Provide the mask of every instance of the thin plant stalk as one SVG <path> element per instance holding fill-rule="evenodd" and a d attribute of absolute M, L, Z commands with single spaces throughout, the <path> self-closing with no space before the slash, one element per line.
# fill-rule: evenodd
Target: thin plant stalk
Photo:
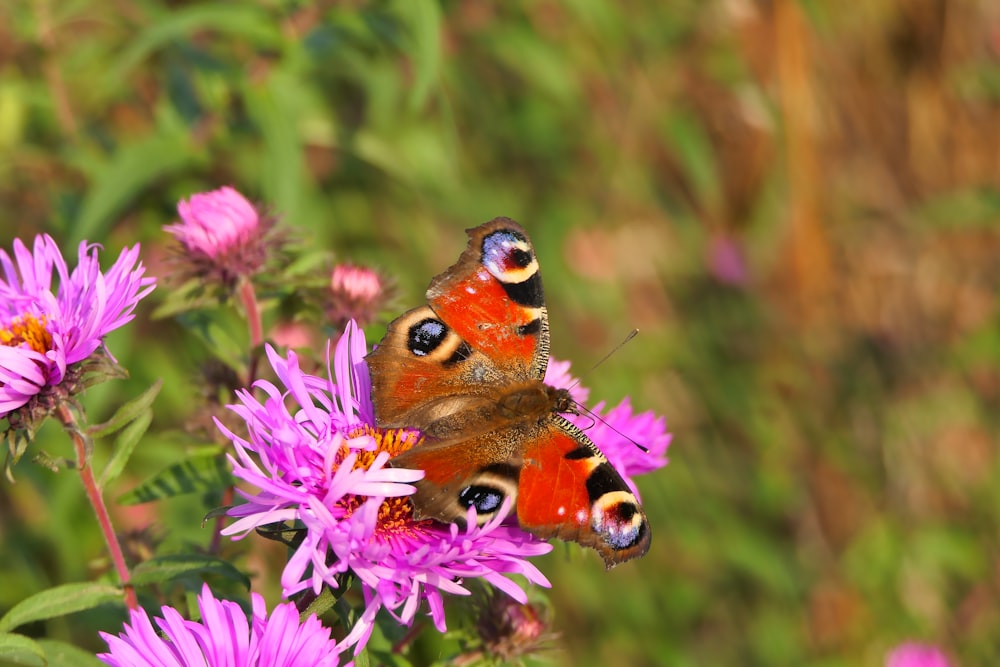
<path fill-rule="evenodd" d="M 130 609 L 137 609 L 138 605 L 134 588 L 130 583 L 130 573 L 121 547 L 111 521 L 110 515 L 104 502 L 102 492 L 94 476 L 88 457 L 86 437 L 81 431 L 71 410 L 66 405 L 60 405 L 56 411 L 57 416 L 72 439 L 77 459 L 77 466 L 82 484 L 96 516 L 114 566 L 123 587 L 125 602 Z"/>

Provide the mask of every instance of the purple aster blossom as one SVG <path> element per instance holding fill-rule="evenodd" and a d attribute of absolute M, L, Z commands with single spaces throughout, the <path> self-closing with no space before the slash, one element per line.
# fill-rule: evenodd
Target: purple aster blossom
<path fill-rule="evenodd" d="M 79 245 L 77 266 L 71 272 L 54 240 L 49 235 L 38 235 L 30 251 L 19 238 L 13 242 L 13 257 L 0 249 L 0 375 L 0 418 L 5 417 L 34 401 L 35 416 L 44 416 L 65 396 L 77 391 L 78 369 L 73 366 L 86 360 L 99 351 L 114 359 L 103 347 L 103 336 L 131 321 L 137 303 L 154 288 L 155 279 L 144 276 L 145 268 L 138 260 L 139 245 L 124 249 L 107 273 L 100 270 L 97 245 L 84 242 Z"/>
<path fill-rule="evenodd" d="M 249 621 L 241 607 L 235 602 L 216 599 L 206 584 L 198 599 L 201 621 L 185 620 L 177 610 L 168 606 L 161 607 L 162 617 L 157 617 L 155 628 L 147 612 L 141 608 L 130 612 L 130 623 L 124 624 L 124 632 L 118 636 L 100 633 L 108 645 L 108 652 L 97 656 L 103 663 L 116 667 L 333 667 L 339 664 L 339 656 L 343 649 L 330 637 L 330 633 L 313 614 L 300 624 L 299 613 L 292 602 L 278 605 L 268 617 L 263 597 L 252 593 L 252 617 Z"/>
<path fill-rule="evenodd" d="M 254 205 L 235 189 L 227 186 L 216 190 L 192 195 L 187 201 L 179 201 L 177 208 L 181 221 L 162 228 L 175 237 L 183 249 L 181 274 L 187 278 L 208 278 L 231 288 L 239 279 L 259 272 L 282 244 L 273 233 L 276 221 L 273 217 L 262 215 Z"/>
<path fill-rule="evenodd" d="M 584 410 L 578 415 L 567 415 L 568 419 L 582 429 L 621 474 L 634 493 L 637 489 L 630 477 L 659 469 L 667 464 L 666 452 L 673 436 L 666 430 L 665 418 L 650 411 L 634 414 L 629 398 L 625 398 L 615 407 L 607 410 L 604 402 L 599 403 L 591 409 Z M 574 399 L 582 406 L 583 402 L 578 396 L 589 396 L 589 390 L 580 386 L 577 380 L 569 372 L 569 363 L 550 360 L 545 382 L 559 388 L 569 388 Z M 648 450 L 643 451 L 637 444 Z"/>
<path fill-rule="evenodd" d="M 188 201 L 180 201 L 177 207 L 181 222 L 166 226 L 164 230 L 171 234 L 190 252 L 216 258 L 237 247 L 249 243 L 259 231 L 260 218 L 256 209 L 244 196 L 231 187 L 223 187 L 216 190 L 192 195 Z"/>
<path fill-rule="evenodd" d="M 943 652 L 935 646 L 913 642 L 906 642 L 893 649 L 886 658 L 886 667 L 951 667 L 951 664 Z"/>
<path fill-rule="evenodd" d="M 520 573 L 530 582 L 548 587 L 548 581 L 526 558 L 550 552 L 551 546 L 514 526 L 502 524 L 507 511 L 482 526 L 477 526 L 472 508 L 466 528 L 429 521 L 415 521 L 408 497 L 415 489 L 411 483 L 423 478 L 423 472 L 386 466 L 391 457 L 416 444 L 419 435 L 414 431 L 376 429 L 370 395 L 371 383 L 363 357 L 367 351 L 363 334 L 352 321 L 337 343 L 331 378 L 304 374 L 293 352 L 283 359 L 271 348 L 266 354 L 283 388 L 261 380 L 254 385 L 266 395 L 262 402 L 247 391 L 238 392 L 239 404 L 230 407 L 248 424 L 248 438 L 242 438 L 218 424 L 237 450 L 230 458 L 235 475 L 257 489 L 255 493 L 240 492 L 248 502 L 229 511 L 237 520 L 222 533 L 241 537 L 257 527 L 281 521 L 296 521 L 306 533 L 287 564 L 281 579 L 285 596 L 309 589 L 318 594 L 324 585 L 338 588 L 340 576 L 349 571 L 359 579 L 367 607 L 344 641 L 359 653 L 369 638 L 377 612 L 384 608 L 401 623 L 410 624 L 424 601 L 438 630 L 446 630 L 442 593 L 469 595 L 461 581 L 479 577 L 521 602 L 527 601 L 524 591 L 507 576 Z"/>

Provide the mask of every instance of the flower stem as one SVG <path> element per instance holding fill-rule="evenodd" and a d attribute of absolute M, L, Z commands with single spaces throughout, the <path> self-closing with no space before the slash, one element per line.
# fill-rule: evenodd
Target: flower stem
<path fill-rule="evenodd" d="M 246 315 L 250 338 L 250 352 L 248 370 L 247 387 L 256 380 L 257 350 L 263 343 L 263 335 L 261 315 L 252 281 L 248 279 L 241 279 L 238 290 L 240 299 Z"/>
<path fill-rule="evenodd" d="M 130 583 L 130 574 L 119 542 L 112 525 L 111 519 L 90 465 L 87 438 L 80 429 L 72 412 L 66 405 L 60 405 L 55 412 L 73 441 L 76 454 L 78 471 L 88 498 L 95 512 L 113 563 L 123 587 L 126 605 L 131 609 L 139 608 L 134 588 Z"/>

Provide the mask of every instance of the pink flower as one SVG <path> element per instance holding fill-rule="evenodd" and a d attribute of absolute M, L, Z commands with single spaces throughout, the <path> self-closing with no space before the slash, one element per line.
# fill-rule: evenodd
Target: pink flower
<path fill-rule="evenodd" d="M 180 241 L 188 265 L 184 273 L 189 277 L 210 277 L 230 287 L 239 277 L 257 273 L 273 253 L 275 244 L 271 234 L 275 220 L 262 215 L 242 194 L 230 187 L 223 187 L 217 190 L 192 195 L 188 201 L 180 201 L 177 208 L 182 221 L 162 228 Z"/>
<path fill-rule="evenodd" d="M 98 246 L 83 241 L 78 248 L 78 263 L 71 273 L 56 243 L 47 235 L 38 235 L 31 251 L 18 239 L 13 243 L 13 258 L 0 249 L 0 267 L 4 271 L 0 281 L 0 419 L 28 405 L 29 414 L 20 415 L 27 420 L 46 415 L 63 398 L 79 390 L 80 364 L 102 349 L 104 336 L 132 320 L 136 304 L 154 288 L 155 279 L 143 277 L 145 270 L 138 258 L 139 245 L 124 249 L 110 269 L 102 274 L 98 260 Z"/>
<path fill-rule="evenodd" d="M 383 281 L 373 269 L 348 264 L 341 264 L 334 267 L 331 275 L 329 301 L 327 308 L 327 317 L 338 330 L 343 328 L 351 319 L 363 325 L 374 320 L 384 299 L 384 290 Z"/>
<path fill-rule="evenodd" d="M 189 201 L 179 201 L 177 209 L 183 222 L 163 227 L 170 233 L 191 253 L 198 253 L 215 258 L 249 242 L 258 231 L 260 222 L 257 210 L 244 196 L 231 187 L 223 187 L 218 190 L 192 195 Z"/>
<path fill-rule="evenodd" d="M 743 286 L 749 282 L 749 272 L 744 251 L 738 240 L 730 236 L 720 234 L 712 236 L 707 253 L 707 264 L 710 272 L 719 282 L 733 286 Z"/>
<path fill-rule="evenodd" d="M 462 581 L 479 577 L 521 602 L 527 602 L 523 590 L 507 577 L 519 573 L 531 583 L 548 586 L 546 578 L 525 559 L 551 551 L 551 546 L 513 526 L 502 525 L 503 515 L 478 528 L 472 510 L 466 528 L 429 521 L 415 521 L 408 497 L 424 472 L 386 466 L 391 457 L 418 443 L 418 433 L 399 430 L 383 431 L 375 428 L 364 336 L 352 321 L 337 344 L 331 378 L 308 375 L 300 369 L 294 352 L 283 358 L 268 347 L 267 356 L 283 387 L 261 381 L 254 385 L 267 396 L 260 402 L 248 390 L 237 393 L 241 404 L 230 407 L 247 423 L 248 438 L 243 438 L 218 425 L 235 446 L 235 456 L 229 456 L 235 475 L 257 490 L 253 493 L 241 492 L 248 502 L 229 511 L 238 520 L 222 532 L 241 537 L 258 527 L 278 522 L 295 522 L 305 532 L 284 570 L 281 583 L 287 596 L 310 588 L 316 594 L 325 586 L 340 587 L 342 575 L 350 571 L 359 579 L 367 607 L 344 641 L 360 651 L 370 635 L 377 612 L 386 608 L 400 623 L 410 625 L 424 602 L 437 629 L 446 630 L 442 593 L 469 595 Z"/>
<path fill-rule="evenodd" d="M 96 656 L 106 664 L 117 667 L 332 667 L 339 665 L 339 655 L 343 649 L 330 638 L 330 633 L 313 614 L 300 624 L 298 611 L 292 603 L 278 605 L 268 618 L 263 597 L 252 593 L 252 617 L 249 622 L 243 611 L 236 602 L 215 599 L 206 584 L 198 599 L 201 621 L 186 621 L 175 608 L 163 606 L 154 626 L 146 612 L 142 609 L 130 611 L 130 624 L 125 624 L 123 633 L 117 636 L 100 633 L 108 645 L 108 652 Z"/>
<path fill-rule="evenodd" d="M 951 664 L 941 650 L 934 646 L 912 642 L 908 642 L 900 645 L 891 651 L 886 660 L 886 667 L 950 667 Z"/>

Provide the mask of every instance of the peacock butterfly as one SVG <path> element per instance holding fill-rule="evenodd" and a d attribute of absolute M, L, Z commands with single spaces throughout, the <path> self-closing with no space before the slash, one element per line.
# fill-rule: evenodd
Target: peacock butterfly
<path fill-rule="evenodd" d="M 569 392 L 543 383 L 549 356 L 549 330 L 538 263 L 527 234 L 521 226 L 508 218 L 497 218 L 468 231 L 470 243 L 455 265 L 433 279 L 426 293 L 428 304 L 408 311 L 390 323 L 384 339 L 367 358 L 372 380 L 372 395 L 378 427 L 418 429 L 424 433 L 424 442 L 392 460 L 393 465 L 426 471 L 412 498 L 416 518 L 430 518 L 445 522 L 464 521 L 469 507 L 475 506 L 480 524 L 499 512 L 506 497 L 514 498 L 520 527 L 542 538 L 557 537 L 597 549 L 608 568 L 647 552 L 651 537 L 647 518 L 624 480 L 587 436 L 559 413 L 577 413 Z"/>

